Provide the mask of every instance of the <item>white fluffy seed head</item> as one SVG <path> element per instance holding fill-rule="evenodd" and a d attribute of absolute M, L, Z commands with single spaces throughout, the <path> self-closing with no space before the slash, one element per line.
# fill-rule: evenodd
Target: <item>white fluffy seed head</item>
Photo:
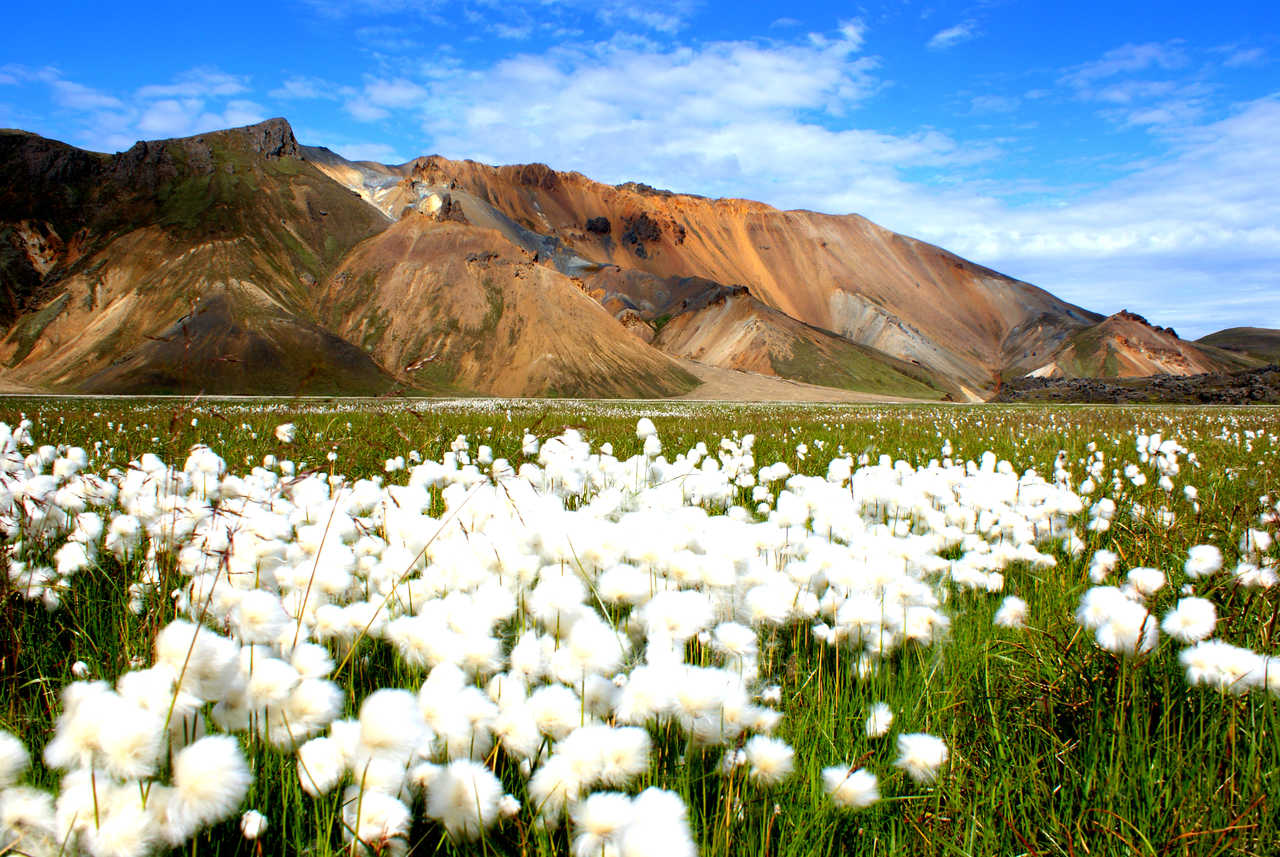
<path fill-rule="evenodd" d="M 794 772 L 794 750 L 783 740 L 762 736 L 755 736 L 748 740 L 744 748 L 750 768 L 750 777 L 757 783 L 767 786 L 778 785 Z"/>
<path fill-rule="evenodd" d="M 596 792 L 574 805 L 570 813 L 574 828 L 572 847 L 574 857 L 598 857 L 603 854 L 620 854 L 619 845 L 622 833 L 635 817 L 631 796 L 615 792 Z"/>
<path fill-rule="evenodd" d="M 873 705 L 865 725 L 865 732 L 868 737 L 881 737 L 888 733 L 895 716 L 887 703 L 879 702 Z"/>
<path fill-rule="evenodd" d="M 1212 636 L 1216 623 L 1216 611 L 1213 603 L 1205 599 L 1196 597 L 1180 598 L 1175 608 L 1167 613 L 1161 624 L 1162 631 L 1183 643 L 1195 643 Z"/>
<path fill-rule="evenodd" d="M 30 754 L 23 742 L 11 733 L 4 731 L 0 731 L 0 790 L 6 789 L 17 783 L 26 769 L 30 761 Z"/>
<path fill-rule="evenodd" d="M 172 775 L 175 792 L 169 808 L 171 818 L 177 827 L 194 832 L 202 827 L 229 818 L 244 799 L 252 778 L 238 741 L 230 735 L 211 735 L 200 739 L 182 750 L 174 757 Z"/>
<path fill-rule="evenodd" d="M 1008 596 L 1004 600 L 994 617 L 994 624 L 1000 627 L 1015 629 L 1024 627 L 1028 612 L 1028 605 L 1024 600 L 1015 596 Z"/>
<path fill-rule="evenodd" d="M 268 826 L 268 820 L 263 814 L 256 810 L 248 810 L 242 816 L 240 822 L 240 828 L 245 840 L 255 840 L 265 832 Z"/>
<path fill-rule="evenodd" d="M 385 856 L 404 854 L 407 850 L 407 837 L 412 818 L 409 809 L 397 798 L 381 792 L 369 790 L 361 792 L 357 786 L 351 786 L 344 792 L 342 809 L 344 841 L 353 846 L 353 853 Z"/>
<path fill-rule="evenodd" d="M 468 759 L 461 759 L 450 763 L 434 776 L 427 787 L 426 814 L 439 821 L 454 838 L 468 840 L 479 838 L 483 830 L 491 826 L 498 816 L 500 801 L 504 793 L 501 781 L 484 765 Z"/>
<path fill-rule="evenodd" d="M 1193 578 L 1199 578 L 1212 575 L 1222 568 L 1223 562 L 1221 551 L 1216 545 L 1202 544 L 1191 547 L 1188 552 L 1188 557 L 1184 565 L 1184 570 L 1187 575 Z"/>
<path fill-rule="evenodd" d="M 936 778 L 941 767 L 946 761 L 949 755 L 949 751 L 945 743 L 937 737 L 923 733 L 910 733 L 898 736 L 899 758 L 894 762 L 895 766 L 907 772 L 910 777 L 918 783 L 925 784 L 932 783 Z"/>
<path fill-rule="evenodd" d="M 333 737 L 318 737 L 307 742 L 298 749 L 297 769 L 302 788 L 312 797 L 317 797 L 330 791 L 337 785 L 346 771 L 346 761 L 341 744 Z"/>
<path fill-rule="evenodd" d="M 877 777 L 873 773 L 864 769 L 851 770 L 848 766 L 838 765 L 823 769 L 822 776 L 825 790 L 836 807 L 850 809 L 861 809 L 872 805 L 880 799 Z"/>

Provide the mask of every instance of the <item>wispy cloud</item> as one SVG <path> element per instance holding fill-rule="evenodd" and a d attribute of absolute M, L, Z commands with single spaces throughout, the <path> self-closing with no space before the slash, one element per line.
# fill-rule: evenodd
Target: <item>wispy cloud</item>
<path fill-rule="evenodd" d="M 390 116 L 393 111 L 400 111 L 420 109 L 429 96 L 429 89 L 404 77 L 391 79 L 368 77 L 361 89 L 346 88 L 342 91 L 345 96 L 344 109 L 357 120 L 368 122 L 381 120 Z"/>
<path fill-rule="evenodd" d="M 1098 59 L 1069 68 L 1058 79 L 1079 101 L 1096 103 L 1103 118 L 1125 127 L 1143 127 L 1162 133 L 1182 128 L 1201 120 L 1216 91 L 1215 86 L 1199 77 L 1199 70 L 1190 75 L 1181 71 L 1192 64 L 1183 42 L 1176 40 L 1162 43 L 1130 44 L 1111 50 Z"/>
<path fill-rule="evenodd" d="M 171 83 L 143 86 L 137 92 L 138 97 L 146 99 L 153 98 L 171 98 L 175 97 L 198 98 L 223 97 L 238 95 L 248 90 L 247 80 L 243 77 L 226 73 L 214 68 L 203 67 L 190 70 L 179 75 Z"/>
<path fill-rule="evenodd" d="M 288 78 L 278 87 L 269 92 L 270 98 L 285 100 L 331 100 L 339 98 L 339 94 L 333 85 L 320 79 L 297 76 Z"/>
<path fill-rule="evenodd" d="M 1089 307 L 1109 312 L 1126 305 L 1162 323 L 1174 323 L 1183 335 L 1199 336 L 1230 320 L 1218 304 L 1223 298 L 1239 299 L 1234 319 L 1244 305 L 1261 326 L 1280 327 L 1280 273 L 1273 264 L 1280 252 L 1280 203 L 1272 189 L 1280 185 L 1280 166 L 1270 154 L 1280 130 L 1280 96 L 1252 100 L 1224 119 L 1185 128 L 1168 153 L 1144 168 L 1065 205 L 1011 210 L 990 200 L 958 199 L 936 206 L 968 220 L 932 223 L 930 237 L 953 249 L 1028 279 Z"/>
<path fill-rule="evenodd" d="M 269 115 L 263 106 L 244 96 L 248 94 L 248 79 L 208 67 L 195 68 L 182 73 L 167 82 L 144 85 L 131 92 L 115 94 L 107 93 L 66 77 L 55 67 L 31 68 L 10 65 L 0 71 L 12 77 L 17 86 L 47 86 L 50 100 L 63 114 L 63 123 L 70 128 L 69 141 L 91 149 L 107 151 L 126 149 L 137 140 L 183 136 L 261 121 Z"/>
<path fill-rule="evenodd" d="M 971 111 L 976 114 L 995 114 L 1010 113 L 1016 111 L 1021 103 L 1021 99 L 1013 96 L 989 95 L 973 96 L 970 100 Z"/>
<path fill-rule="evenodd" d="M 1265 64 L 1267 60 L 1266 52 L 1262 48 L 1255 47 L 1251 48 L 1232 48 L 1222 63 L 1225 67 L 1234 68 L 1257 67 Z"/>
<path fill-rule="evenodd" d="M 971 40 L 978 35 L 978 24 L 972 20 L 968 20 L 935 33 L 928 41 L 927 48 L 935 50 L 945 50 L 963 42 Z"/>
<path fill-rule="evenodd" d="M 1099 81 L 1119 75 L 1145 71 L 1152 68 L 1170 70 L 1183 67 L 1188 62 L 1183 44 L 1179 39 L 1161 43 L 1127 44 L 1109 51 L 1099 59 L 1081 64 L 1070 69 L 1061 77 L 1062 81 L 1085 93 L 1091 92 Z"/>
<path fill-rule="evenodd" d="M 684 29 L 690 18 L 701 4 L 698 0 L 570 0 L 471 0 L 458 4 L 445 3 L 441 0 L 305 0 L 307 4 L 326 17 L 335 18 L 393 16 L 412 16 L 447 28 L 455 22 L 444 13 L 449 12 L 467 19 L 471 25 L 504 38 L 524 37 L 540 27 L 549 31 L 559 29 L 565 22 L 586 17 L 607 28 L 634 28 L 662 34 L 674 34 Z"/>

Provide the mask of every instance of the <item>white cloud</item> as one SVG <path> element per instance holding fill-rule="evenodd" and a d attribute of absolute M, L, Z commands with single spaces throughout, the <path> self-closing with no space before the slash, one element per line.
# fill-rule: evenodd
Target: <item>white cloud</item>
<path fill-rule="evenodd" d="M 0 71 L 13 77 L 18 85 L 47 86 L 50 102 L 59 109 L 60 136 L 75 144 L 97 151 L 122 151 L 138 140 L 183 136 L 258 122 L 270 115 L 261 105 L 249 99 L 231 97 L 247 92 L 247 79 L 210 68 L 196 68 L 178 75 L 171 82 L 144 86 L 131 93 L 110 94 L 65 78 L 60 70 L 53 67 L 33 68 L 10 65 Z"/>
<path fill-rule="evenodd" d="M 388 80 L 377 78 L 367 80 L 364 90 L 364 96 L 371 103 L 382 107 L 403 108 L 419 106 L 429 93 L 424 87 L 402 78 Z"/>
<path fill-rule="evenodd" d="M 1198 336 L 1244 317 L 1255 318 L 1260 326 L 1280 327 L 1280 274 L 1273 261 L 1280 256 L 1280 197 L 1272 190 L 1280 185 L 1280 166 L 1270 154 L 1280 133 L 1280 93 L 1248 103 L 1226 119 L 1186 129 L 1168 156 L 1109 185 L 1058 208 L 1010 208 L 986 199 L 954 200 L 938 207 L 951 212 L 950 224 L 936 218 L 927 228 L 928 237 L 964 255 L 1027 279 L 1096 310 L 1110 312 L 1127 306 L 1163 324 L 1173 323 L 1184 336 Z"/>
<path fill-rule="evenodd" d="M 1127 44 L 1107 52 L 1102 58 L 1071 68 L 1061 80 L 1088 94 L 1099 81 L 1118 75 L 1143 71 L 1153 68 L 1171 70 L 1183 67 L 1188 61 L 1180 40 L 1161 43 Z"/>
<path fill-rule="evenodd" d="M 1108 51 L 1102 58 L 1068 69 L 1058 80 L 1072 91 L 1076 99 L 1100 105 L 1100 116 L 1123 127 L 1144 127 L 1154 132 L 1166 134 L 1201 121 L 1217 90 L 1215 86 L 1195 76 L 1173 79 L 1166 75 L 1188 66 L 1189 60 L 1180 41 L 1127 45 Z M 1160 79 L 1139 76 L 1152 72 L 1163 73 Z"/>
<path fill-rule="evenodd" d="M 397 164 L 406 161 L 392 146 L 381 143 L 366 143 L 352 143 L 336 146 L 334 150 L 349 160 L 356 161 L 372 161 L 387 164 Z"/>
<path fill-rule="evenodd" d="M 988 114 L 1009 113 L 1017 110 L 1021 103 L 1020 99 L 1015 97 L 992 95 L 984 95 L 971 98 L 970 102 L 971 112 L 979 114 Z"/>
<path fill-rule="evenodd" d="M 936 50 L 945 50 L 958 44 L 975 38 L 978 34 L 976 21 L 969 20 L 935 33 L 926 44 L 928 48 Z"/>
<path fill-rule="evenodd" d="M 278 87 L 268 93 L 271 98 L 286 100 L 297 100 L 334 99 L 338 97 L 334 86 L 320 79 L 297 76 L 293 76 L 288 78 Z"/>
<path fill-rule="evenodd" d="M 136 121 L 135 126 L 143 135 L 143 139 L 180 137 L 256 123 L 268 117 L 262 106 L 248 100 L 234 100 L 229 102 L 220 110 L 209 110 L 201 98 L 163 99 L 149 103 Z"/>
<path fill-rule="evenodd" d="M 558 48 L 544 55 L 523 55 L 502 61 L 484 72 L 462 71 L 431 85 L 430 97 L 421 100 L 427 130 L 437 151 L 493 162 L 542 160 L 610 181 L 640 179 L 707 193 L 741 193 L 803 163 L 821 176 L 836 163 L 891 171 L 893 163 L 927 163 L 957 156 L 956 147 L 940 134 L 923 133 L 901 138 L 861 130 L 834 131 L 803 116 L 814 111 L 834 115 L 854 110 L 880 87 L 873 59 L 857 55 L 862 30 L 849 25 L 843 32 L 792 45 L 729 42 L 665 49 L 617 40 L 598 45 Z"/>
<path fill-rule="evenodd" d="M 375 105 L 364 98 L 356 97 L 348 100 L 343 104 L 344 108 L 353 118 L 363 122 L 371 122 L 383 120 L 391 116 L 390 111 Z"/>
<path fill-rule="evenodd" d="M 118 98 L 98 91 L 84 85 L 70 81 L 58 79 L 49 81 L 55 102 L 62 106 L 77 110 L 89 111 L 94 110 L 119 109 L 125 105 Z"/>
<path fill-rule="evenodd" d="M 451 5 L 459 7 L 451 10 L 455 16 L 467 19 L 474 26 L 510 38 L 528 28 L 531 33 L 535 25 L 555 30 L 568 21 L 594 18 L 600 25 L 611 28 L 638 27 L 652 32 L 673 34 L 682 30 L 701 3 L 697 0 L 564 0 L 473 0 L 459 4 L 447 4 L 441 0 L 305 0 L 308 4 L 326 17 L 336 18 L 381 16 L 416 17 L 440 27 L 450 26 L 452 22 L 441 12 Z"/>
<path fill-rule="evenodd" d="M 419 104 L 432 150 L 496 164 L 541 160 L 610 183 L 637 180 L 680 191 L 759 199 L 780 206 L 863 214 L 891 228 L 927 239 L 998 270 L 1029 280 L 1088 308 L 1108 313 L 1126 307 L 1192 337 L 1240 320 L 1236 310 L 1271 326 L 1280 326 L 1280 225 L 1280 168 L 1270 154 L 1280 133 L 1280 96 L 1251 102 L 1227 119 L 1208 123 L 1193 109 L 1163 117 L 1184 96 L 1207 98 L 1215 93 L 1192 84 L 1128 86 L 1124 70 L 1179 62 L 1167 49 L 1112 52 L 1102 65 L 1075 69 L 1109 100 L 1094 102 L 1132 123 L 1164 123 L 1157 144 L 1167 149 L 1121 179 L 1063 196 L 1057 187 L 1028 192 L 1061 200 L 1052 204 L 1012 205 L 1001 200 L 1010 183 L 964 181 L 966 166 L 990 162 L 1001 153 L 994 142 L 962 141 L 928 127 L 897 135 L 859 126 L 860 107 L 883 87 L 874 59 L 859 54 L 860 40 L 829 34 L 798 42 L 728 42 L 666 48 L 619 38 L 604 44 L 557 48 L 543 55 L 520 55 L 485 69 L 458 69 L 426 85 L 430 95 Z M 987 111 L 1015 109 L 1019 99 L 979 95 L 970 105 Z M 1207 308 L 1225 288 L 1238 302 L 1234 311 Z M 936 176 L 930 185 L 916 180 L 913 167 Z M 830 117 L 842 113 L 850 119 L 834 127 Z"/>
<path fill-rule="evenodd" d="M 143 86 L 137 92 L 138 97 L 145 99 L 156 98 L 200 98 L 223 97 L 241 94 L 249 90 L 245 78 L 225 73 L 209 66 L 192 69 L 177 76 L 172 83 Z"/>
<path fill-rule="evenodd" d="M 388 79 L 368 77 L 360 90 L 348 88 L 343 91 L 347 97 L 343 108 L 357 120 L 365 122 L 379 121 L 390 117 L 394 111 L 404 111 L 422 107 L 429 96 L 429 90 L 418 84 L 403 78 Z"/>
<path fill-rule="evenodd" d="M 1233 49 L 1222 64 L 1229 68 L 1254 67 L 1263 65 L 1266 61 L 1266 54 L 1263 48 L 1247 48 Z"/>

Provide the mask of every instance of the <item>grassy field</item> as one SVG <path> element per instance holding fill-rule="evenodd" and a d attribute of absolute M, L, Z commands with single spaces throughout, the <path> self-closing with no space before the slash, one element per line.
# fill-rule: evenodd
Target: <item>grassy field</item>
<path fill-rule="evenodd" d="M 1280 586 L 1275 585 L 1280 409 L 939 406 L 792 406 L 479 400 L 456 402 L 4 399 L 0 419 L 14 429 L 28 419 L 32 445 L 19 445 L 0 492 L 10 573 L 0 579 L 0 726 L 27 746 L 33 761 L 0 801 L 0 853 L 389 854 L 731 854 L 1267 855 L 1280 853 Z M 181 838 L 158 805 L 188 797 L 175 755 L 190 736 L 128 764 L 76 731 L 63 687 L 138 673 L 156 662 L 156 634 L 180 617 L 203 624 L 234 647 L 240 676 L 219 696 L 195 685 L 196 643 L 173 671 L 189 698 L 160 715 L 234 736 L 253 778 Z M 312 640 L 331 662 L 292 676 L 337 687 L 341 707 L 294 739 L 280 733 L 276 702 L 253 705 L 255 658 L 299 664 L 293 644 Z M 577 730 L 591 725 L 647 732 L 640 768 L 612 776 L 573 767 Z M 1252 652 L 1214 661 L 1157 624 L 1191 596 L 1213 604 L 1212 638 Z M 342 781 L 313 797 L 300 784 L 297 746 L 319 735 L 346 743 Z M 832 802 L 829 768 L 874 773 L 880 798 L 859 810 Z M 425 724 L 383 719 L 363 702 L 387 687 L 412 692 Z M 521 669 L 518 694 L 558 687 L 577 701 L 572 725 L 502 689 Z M 239 598 L 268 591 L 287 624 L 258 639 Z M 677 794 L 687 815 L 635 801 L 587 805 L 592 792 L 654 795 L 650 786 Z M 947 748 L 913 777 L 901 737 L 924 732 Z M 289 524 L 253 559 L 235 555 L 268 512 Z M 675 683 L 672 699 L 650 711 L 637 701 L 646 675 Z M 145 526 L 141 542 L 125 550 L 112 522 L 129 512 Z M 1222 569 L 1187 572 L 1190 548 L 1216 545 Z M 419 616 L 429 641 L 417 649 L 386 620 Z M 86 473 L 123 487 L 111 502 L 86 502 Z M 865 724 L 876 702 L 894 713 L 886 735 L 871 736 Z M 44 750 L 56 734 L 85 745 L 75 762 Z M 1087 592 L 1107 585 L 1119 591 L 1098 614 L 1081 608 Z M 268 821 L 257 840 L 241 835 L 242 812 L 254 809 Z M 542 667 L 526 668 L 525 634 L 544 641 Z M 539 725 L 531 750 L 516 739 L 523 712 Z M 56 818 L 42 815 L 31 787 L 58 799 Z M 338 629 L 316 603 L 362 618 Z M 752 641 L 728 645 L 728 622 L 751 629 Z M 104 833 L 115 818 L 132 820 L 138 834 Z M 878 599 L 878 615 L 851 618 L 864 598 Z M 471 757 L 498 781 L 487 782 L 459 762 Z M 69 538 L 85 545 L 83 562 L 64 551 Z M 459 664 L 460 687 L 439 664 Z M 76 510 L 101 516 L 97 532 Z M 648 580 L 640 594 L 617 582 Z"/>

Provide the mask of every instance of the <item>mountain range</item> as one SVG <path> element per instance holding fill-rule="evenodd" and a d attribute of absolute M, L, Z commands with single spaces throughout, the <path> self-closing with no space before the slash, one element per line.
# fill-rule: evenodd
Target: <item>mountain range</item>
<path fill-rule="evenodd" d="M 634 183 L 612 186 L 537 164 L 498 167 L 431 156 L 396 165 L 349 161 L 326 149 L 300 145 L 285 119 L 174 140 L 140 142 L 116 156 L 90 152 L 19 130 L 0 134 L 0 390 L 94 393 L 423 394 L 644 397 L 715 394 L 727 397 L 987 399 L 1016 377 L 1121 377 L 1230 371 L 1263 365 L 1280 355 L 1280 332 L 1240 327 L 1190 343 L 1130 312 L 1105 317 L 931 245 L 884 229 L 861 217 L 778 210 L 758 202 L 677 194 Z"/>

